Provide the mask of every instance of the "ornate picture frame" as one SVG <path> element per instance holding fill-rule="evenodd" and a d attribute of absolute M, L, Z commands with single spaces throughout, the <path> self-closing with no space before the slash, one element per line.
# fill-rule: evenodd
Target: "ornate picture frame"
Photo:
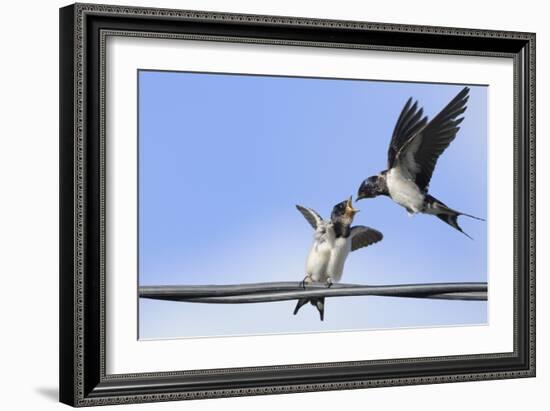
<path fill-rule="evenodd" d="M 83 4 L 76 4 L 60 9 L 60 341 L 60 401 L 69 405 L 84 406 L 346 389 L 528 377 L 535 377 L 535 33 L 530 33 L 299 18 Z M 473 56 L 510 61 L 513 66 L 513 163 L 513 170 L 505 184 L 513 185 L 513 260 L 513 319 L 513 349 L 508 352 L 484 352 L 455 355 L 367 359 L 358 357 L 352 361 L 333 361 L 218 368 L 214 367 L 119 373 L 108 373 L 107 358 L 113 355 L 107 342 L 109 332 L 107 294 L 107 261 L 111 258 L 106 240 L 110 222 L 106 207 L 108 188 L 108 148 L 106 95 L 111 87 L 107 65 L 107 40 L 114 37 L 145 39 L 163 39 L 330 49 L 375 51 L 383 53 L 404 53 L 440 56 Z"/>

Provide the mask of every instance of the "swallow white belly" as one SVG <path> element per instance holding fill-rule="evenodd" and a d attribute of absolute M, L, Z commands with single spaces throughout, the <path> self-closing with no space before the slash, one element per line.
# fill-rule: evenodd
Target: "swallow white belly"
<path fill-rule="evenodd" d="M 339 282 L 342 276 L 345 262 L 347 257 L 351 250 L 351 237 L 346 238 L 340 237 L 335 240 L 333 249 L 331 253 L 326 272 L 327 272 L 327 277 L 331 278 L 333 282 Z"/>
<path fill-rule="evenodd" d="M 331 248 L 328 242 L 324 241 L 323 242 L 315 241 L 309 253 L 306 263 L 306 272 L 308 276 L 310 276 L 313 281 L 320 282 L 326 281 L 327 277 L 327 269 L 331 256 Z"/>
<path fill-rule="evenodd" d="M 423 208 L 424 200 L 424 196 L 419 189 L 415 182 L 405 176 L 399 167 L 391 168 L 386 175 L 386 182 L 390 196 L 392 200 L 414 213 L 421 212 Z"/>

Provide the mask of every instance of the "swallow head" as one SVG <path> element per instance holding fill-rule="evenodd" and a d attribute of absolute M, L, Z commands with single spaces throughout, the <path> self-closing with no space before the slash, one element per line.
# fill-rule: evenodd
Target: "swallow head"
<path fill-rule="evenodd" d="M 352 197 L 350 195 L 349 199 L 343 201 L 339 203 L 334 206 L 331 215 L 331 219 L 334 223 L 334 221 L 341 221 L 346 223 L 351 224 L 355 215 L 359 211 L 353 207 Z"/>
<path fill-rule="evenodd" d="M 373 198 L 379 195 L 378 186 L 378 182 L 379 176 L 371 176 L 362 182 L 361 186 L 359 188 L 356 201 L 366 198 Z"/>

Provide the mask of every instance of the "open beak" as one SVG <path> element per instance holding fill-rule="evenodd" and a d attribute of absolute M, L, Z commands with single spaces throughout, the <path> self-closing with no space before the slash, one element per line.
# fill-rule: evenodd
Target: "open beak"
<path fill-rule="evenodd" d="M 346 207 L 345 214 L 350 217 L 353 218 L 356 213 L 360 211 L 361 210 L 356 209 L 353 207 L 352 196 L 350 196 L 346 204 Z"/>

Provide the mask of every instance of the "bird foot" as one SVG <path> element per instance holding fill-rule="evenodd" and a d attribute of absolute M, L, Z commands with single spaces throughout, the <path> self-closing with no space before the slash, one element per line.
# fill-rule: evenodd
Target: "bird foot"
<path fill-rule="evenodd" d="M 333 285 L 333 280 L 329 277 L 326 281 L 325 283 L 328 289 L 329 288 Z"/>
<path fill-rule="evenodd" d="M 311 284 L 313 282 L 312 278 L 308 275 L 307 274 L 301 282 L 300 285 L 303 289 L 306 289 L 306 284 Z"/>

